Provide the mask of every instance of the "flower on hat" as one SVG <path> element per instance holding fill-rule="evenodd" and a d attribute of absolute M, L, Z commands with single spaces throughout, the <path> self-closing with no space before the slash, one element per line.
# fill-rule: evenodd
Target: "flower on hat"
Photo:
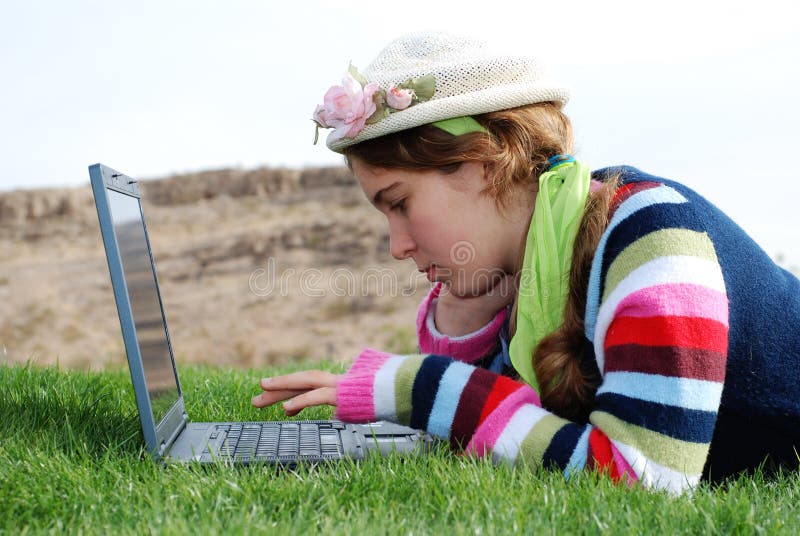
<path fill-rule="evenodd" d="M 342 137 L 354 137 L 363 129 L 366 121 L 376 110 L 376 105 L 373 97 L 379 89 L 377 84 L 373 83 L 362 85 L 348 73 L 344 78 L 341 86 L 333 86 L 325 93 L 323 105 L 318 105 L 313 115 L 314 120 L 318 126 L 335 129 L 333 135 L 336 140 Z"/>
<path fill-rule="evenodd" d="M 404 89 L 394 85 L 389 88 L 386 94 L 387 105 L 396 110 L 402 110 L 407 108 L 412 102 L 414 95 L 414 89 Z"/>
<path fill-rule="evenodd" d="M 314 143 L 318 142 L 319 128 L 331 128 L 335 129 L 328 139 L 332 141 L 343 138 L 354 138 L 363 130 L 366 125 L 378 122 L 392 113 L 403 110 L 413 105 L 431 99 L 435 90 L 435 79 L 432 74 L 418 78 L 411 78 L 402 83 L 391 86 L 388 91 L 381 88 L 376 83 L 367 81 L 354 66 L 350 65 L 341 85 L 332 86 L 324 95 L 323 104 L 316 107 L 312 119 L 316 124 L 316 129 Z"/>

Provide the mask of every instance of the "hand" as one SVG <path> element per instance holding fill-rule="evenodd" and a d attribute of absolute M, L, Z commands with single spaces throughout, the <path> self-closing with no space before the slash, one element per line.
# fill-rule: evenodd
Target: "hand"
<path fill-rule="evenodd" d="M 260 385 L 264 392 L 252 398 L 252 404 L 259 409 L 285 400 L 283 407 L 286 416 L 293 416 L 308 407 L 323 405 L 336 406 L 336 386 L 340 376 L 335 374 L 318 370 L 309 370 L 277 377 L 261 379 Z"/>
<path fill-rule="evenodd" d="M 489 323 L 500 310 L 512 303 L 516 295 L 516 280 L 514 275 L 506 274 L 496 281 L 485 293 L 475 296 L 468 295 L 461 297 L 452 292 L 448 284 L 443 287 L 438 299 L 434 316 L 436 327 L 440 333 L 452 336 L 460 336 L 476 331 Z"/>

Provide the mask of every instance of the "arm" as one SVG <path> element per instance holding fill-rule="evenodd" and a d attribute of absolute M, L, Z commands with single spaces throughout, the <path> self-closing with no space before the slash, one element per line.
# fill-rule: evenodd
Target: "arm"
<path fill-rule="evenodd" d="M 364 352 L 337 386 L 337 416 L 348 421 L 386 419 L 424 429 L 474 454 L 521 464 L 544 464 L 558 467 L 566 473 L 585 468 L 607 471 L 614 479 L 640 480 L 644 485 L 680 491 L 697 484 L 706 459 L 721 395 L 727 348 L 727 299 L 714 248 L 688 204 L 674 190 L 662 185 L 622 203 L 601 242 L 592 271 L 586 333 L 592 341 L 603 378 L 588 425 L 569 422 L 541 408 L 538 397 L 530 387 L 441 356 L 397 356 L 369 350 Z"/>

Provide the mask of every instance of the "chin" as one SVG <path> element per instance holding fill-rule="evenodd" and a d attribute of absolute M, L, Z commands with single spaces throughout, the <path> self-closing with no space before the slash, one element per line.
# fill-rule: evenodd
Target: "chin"
<path fill-rule="evenodd" d="M 450 284 L 450 292 L 454 295 L 459 298 L 466 298 L 475 297 L 481 295 L 480 289 L 469 288 L 465 288 L 462 286 L 456 284 L 452 284 L 452 282 L 446 282 Z"/>

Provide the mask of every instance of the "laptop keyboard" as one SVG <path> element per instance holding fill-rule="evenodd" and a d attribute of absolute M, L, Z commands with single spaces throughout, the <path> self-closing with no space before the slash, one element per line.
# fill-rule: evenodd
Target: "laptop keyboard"
<path fill-rule="evenodd" d="M 342 448 L 339 430 L 329 422 L 325 423 L 309 422 L 267 422 L 263 423 L 237 423 L 216 425 L 210 436 L 204 454 L 241 461 L 264 458 L 316 458 L 342 455 Z"/>

